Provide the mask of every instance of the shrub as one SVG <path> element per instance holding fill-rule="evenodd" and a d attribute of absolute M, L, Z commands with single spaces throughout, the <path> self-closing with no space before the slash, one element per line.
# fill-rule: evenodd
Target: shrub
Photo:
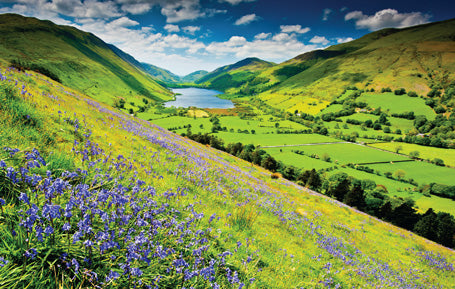
<path fill-rule="evenodd" d="M 276 173 L 272 173 L 271 176 L 272 179 L 277 179 L 282 178 L 282 175 L 280 173 L 274 172 Z"/>

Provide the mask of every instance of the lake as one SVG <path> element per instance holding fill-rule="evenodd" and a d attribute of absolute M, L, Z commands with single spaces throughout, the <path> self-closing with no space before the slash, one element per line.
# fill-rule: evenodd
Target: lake
<path fill-rule="evenodd" d="M 173 89 L 173 92 L 178 94 L 175 101 L 170 101 L 165 103 L 165 107 L 172 107 L 170 106 L 189 108 L 187 107 L 210 108 L 234 108 L 234 104 L 229 100 L 219 98 L 215 95 L 223 94 L 221 92 L 213 90 L 197 88 L 182 88 L 178 89 Z"/>

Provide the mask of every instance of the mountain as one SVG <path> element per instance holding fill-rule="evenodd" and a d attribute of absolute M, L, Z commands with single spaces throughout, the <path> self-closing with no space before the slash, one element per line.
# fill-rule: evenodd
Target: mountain
<path fill-rule="evenodd" d="M 181 81 L 181 77 L 172 73 L 172 72 L 154 65 L 145 63 L 141 63 L 142 67 L 144 67 L 145 71 L 146 71 L 155 78 L 159 80 L 164 83 L 171 84 L 178 83 Z"/>
<path fill-rule="evenodd" d="M 70 87 L 108 103 L 112 104 L 115 100 L 120 98 L 133 99 L 146 97 L 155 101 L 170 100 L 172 93 L 158 83 L 140 67 L 135 59 L 112 45 L 107 44 L 93 34 L 81 31 L 73 27 L 57 25 L 49 21 L 45 21 L 13 14 L 1 14 L 0 19 L 0 61 L 5 64 L 12 64 L 18 68 L 38 71 L 51 77 Z"/>
<path fill-rule="evenodd" d="M 255 72 L 254 77 L 246 76 L 239 79 L 230 86 L 223 88 L 229 93 L 235 95 L 247 95 L 258 94 L 261 99 L 271 105 L 281 109 L 290 110 L 308 99 L 329 103 L 342 93 L 347 86 L 355 86 L 362 89 L 372 89 L 379 90 L 386 87 L 393 89 L 404 88 L 408 91 L 412 91 L 426 95 L 432 87 L 447 87 L 455 78 L 455 19 L 400 29 L 385 29 L 368 34 L 356 40 L 303 54 L 278 65 L 272 66 Z"/>
<path fill-rule="evenodd" d="M 162 82 L 163 84 L 168 85 L 186 83 L 192 83 L 209 73 L 207 71 L 201 70 L 196 71 L 185 76 L 179 76 L 174 74 L 170 71 L 157 66 L 145 63 L 141 63 L 141 66 L 151 75 L 155 78 Z"/>
<path fill-rule="evenodd" d="M 203 77 L 209 73 L 208 71 L 203 70 L 199 70 L 182 77 L 181 76 L 181 81 L 184 83 L 190 83 L 195 82 L 199 79 Z"/>
<path fill-rule="evenodd" d="M 17 71 L 0 62 L 0 239 L 0 282 L 4 288 L 80 288 L 84 287 L 121 288 L 191 288 L 453 288 L 455 255 L 453 251 L 414 234 L 374 218 L 344 204 L 279 177 L 271 179 L 271 172 L 221 151 L 199 144 L 111 107 L 38 73 Z M 395 208 L 389 203 L 380 210 L 385 214 L 398 214 L 407 222 L 406 205 Z M 439 225 L 427 233 L 449 237 Z M 343 191 L 344 184 L 330 180 L 328 187 Z M 437 220 L 450 224 L 448 215 L 438 215 Z M 434 222 L 430 214 L 426 222 Z"/>
<path fill-rule="evenodd" d="M 263 70 L 274 66 L 274 63 L 265 61 L 258 58 L 247 58 L 234 64 L 221 67 L 207 74 L 201 78 L 195 81 L 197 82 L 195 83 L 205 86 L 216 89 L 222 91 L 228 92 L 227 89 L 238 87 L 244 84 L 253 79 L 257 76 L 259 72 Z"/>

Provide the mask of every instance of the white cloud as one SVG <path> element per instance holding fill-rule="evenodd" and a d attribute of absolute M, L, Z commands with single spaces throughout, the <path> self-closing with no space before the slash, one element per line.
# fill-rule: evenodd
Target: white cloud
<path fill-rule="evenodd" d="M 265 39 L 270 37 L 271 35 L 271 33 L 262 33 L 258 34 L 253 38 L 258 39 Z"/>
<path fill-rule="evenodd" d="M 316 44 L 319 44 L 326 45 L 330 42 L 325 38 L 327 37 L 321 36 L 314 36 L 309 42 Z"/>
<path fill-rule="evenodd" d="M 309 51 L 323 47 L 319 44 L 313 44 L 307 45 L 297 40 L 296 34 L 279 33 L 270 38 L 264 39 L 260 39 L 256 38 L 251 41 L 246 40 L 244 37 L 236 36 L 231 37 L 228 41 L 222 42 L 214 42 L 208 45 L 205 49 L 208 53 L 219 57 L 228 56 L 233 56 L 238 59 L 249 57 L 257 57 L 273 61 L 283 61 Z"/>
<path fill-rule="evenodd" d="M 344 43 L 349 42 L 354 40 L 354 38 L 350 37 L 339 37 L 341 38 L 336 38 L 337 43 Z"/>
<path fill-rule="evenodd" d="M 144 14 L 151 10 L 153 6 L 153 4 L 151 3 L 129 3 L 121 6 L 122 11 L 135 15 Z"/>
<path fill-rule="evenodd" d="M 323 21 L 327 21 L 329 16 L 333 11 L 332 9 L 326 8 L 324 9 L 323 10 L 323 15 L 322 19 Z"/>
<path fill-rule="evenodd" d="M 306 33 L 310 31 L 310 28 L 308 27 L 302 28 L 301 25 L 281 25 L 280 28 L 282 32 L 287 33 L 297 33 L 302 34 Z"/>
<path fill-rule="evenodd" d="M 248 14 L 243 16 L 237 20 L 236 21 L 234 24 L 237 25 L 245 25 L 251 23 L 251 22 L 259 20 L 259 17 L 255 14 Z"/>
<path fill-rule="evenodd" d="M 164 26 L 164 29 L 168 31 L 169 32 L 179 32 L 180 30 L 179 26 L 178 25 L 168 24 Z"/>
<path fill-rule="evenodd" d="M 182 29 L 185 33 L 193 35 L 195 34 L 195 32 L 199 31 L 201 28 L 198 26 L 185 26 L 187 27 L 183 27 Z"/>
<path fill-rule="evenodd" d="M 140 24 L 136 21 L 132 20 L 127 17 L 124 16 L 124 17 L 119 18 L 111 22 L 110 25 L 112 25 L 116 27 L 131 27 L 139 25 Z"/>
<path fill-rule="evenodd" d="M 257 0 L 219 0 L 220 3 L 228 3 L 232 5 L 237 5 L 243 2 L 253 2 Z"/>
<path fill-rule="evenodd" d="M 174 23 L 186 20 L 194 20 L 198 18 L 202 17 L 206 15 L 201 9 L 200 5 L 199 0 L 180 0 L 176 1 L 165 1 L 161 3 L 162 7 L 161 12 L 163 15 L 167 17 L 167 23 Z"/>
<path fill-rule="evenodd" d="M 366 15 L 361 11 L 352 11 L 345 15 L 345 21 L 354 20 L 357 29 L 368 29 L 371 31 L 375 31 L 384 28 L 400 28 L 412 26 L 427 23 L 431 16 L 427 14 L 422 14 L 421 12 L 401 13 L 394 9 L 385 9 L 375 13 L 374 15 Z"/>

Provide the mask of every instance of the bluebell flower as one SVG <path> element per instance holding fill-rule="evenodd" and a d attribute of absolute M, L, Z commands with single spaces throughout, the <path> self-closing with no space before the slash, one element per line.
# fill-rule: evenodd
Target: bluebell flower
<path fill-rule="evenodd" d="M 28 197 L 26 193 L 21 192 L 19 196 L 19 200 L 27 204 L 30 204 Z"/>
<path fill-rule="evenodd" d="M 9 260 L 4 259 L 4 257 L 0 257 L 0 267 L 3 267 L 9 263 Z"/>
<path fill-rule="evenodd" d="M 75 268 L 75 273 L 77 274 L 79 270 L 80 266 L 78 262 L 74 257 L 71 262 L 71 263 Z"/>
<path fill-rule="evenodd" d="M 36 257 L 37 253 L 36 249 L 34 248 L 32 248 L 28 250 L 23 254 L 28 258 L 34 259 Z"/>
<path fill-rule="evenodd" d="M 143 273 L 139 268 L 131 268 L 131 274 L 134 276 L 140 277 Z"/>
<path fill-rule="evenodd" d="M 47 226 L 45 230 L 44 229 L 44 233 L 47 235 L 45 236 L 48 236 L 54 232 L 54 230 L 51 226 Z"/>
<path fill-rule="evenodd" d="M 68 222 L 64 224 L 62 228 L 63 231 L 69 231 L 71 228 L 71 226 Z"/>
<path fill-rule="evenodd" d="M 108 275 L 107 277 L 106 275 L 106 282 L 109 282 L 111 280 L 115 280 L 119 278 L 120 276 L 121 275 L 117 272 L 111 270 Z"/>

